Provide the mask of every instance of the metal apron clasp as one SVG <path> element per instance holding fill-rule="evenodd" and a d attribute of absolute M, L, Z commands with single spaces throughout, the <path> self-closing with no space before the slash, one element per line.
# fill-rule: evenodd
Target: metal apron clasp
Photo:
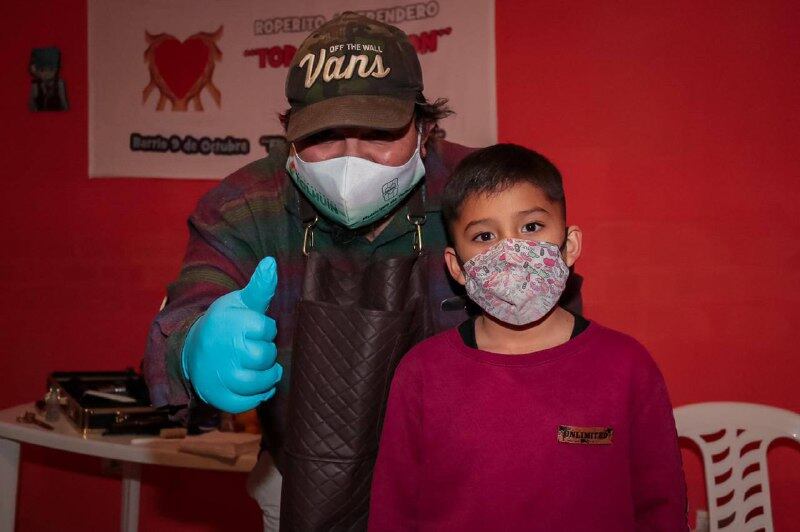
<path fill-rule="evenodd" d="M 406 217 L 409 222 L 415 226 L 416 231 L 412 245 L 412 250 L 416 253 L 420 253 L 423 248 L 423 240 L 422 225 L 424 225 L 426 221 L 426 215 L 418 216 L 408 213 Z"/>
<path fill-rule="evenodd" d="M 316 216 L 310 221 L 304 223 L 304 235 L 303 239 L 302 252 L 307 257 L 314 246 L 314 236 L 313 229 L 318 221 L 318 216 Z"/>

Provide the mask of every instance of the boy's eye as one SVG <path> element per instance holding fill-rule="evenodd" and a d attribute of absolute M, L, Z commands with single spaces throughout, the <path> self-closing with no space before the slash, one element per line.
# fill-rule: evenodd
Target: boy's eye
<path fill-rule="evenodd" d="M 535 222 L 530 222 L 532 223 L 528 223 L 523 226 L 523 232 L 534 232 L 539 231 L 543 227 L 541 223 Z"/>
<path fill-rule="evenodd" d="M 493 236 L 492 233 L 488 232 L 480 232 L 482 233 L 478 233 L 474 238 L 473 236 L 473 241 L 480 242 L 485 242 L 491 240 Z"/>

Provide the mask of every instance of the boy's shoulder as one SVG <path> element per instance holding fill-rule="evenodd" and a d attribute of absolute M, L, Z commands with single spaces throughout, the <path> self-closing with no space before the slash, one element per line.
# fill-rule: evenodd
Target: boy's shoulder
<path fill-rule="evenodd" d="M 453 344 L 453 338 L 458 336 L 458 331 L 455 326 L 437 333 L 423 340 L 411 348 L 407 354 L 403 357 L 403 360 L 412 360 L 416 362 L 422 362 L 433 357 L 439 357 L 445 352 L 453 352 L 455 348 Z"/>
<path fill-rule="evenodd" d="M 448 355 L 453 354 L 457 348 L 453 345 L 453 340 L 458 334 L 457 328 L 451 328 L 440 332 L 420 342 L 412 347 L 403 357 L 398 367 L 398 371 L 401 371 L 414 373 L 423 367 L 432 364 L 447 363 Z"/>
<path fill-rule="evenodd" d="M 639 341 L 631 335 L 594 322 L 592 322 L 589 330 L 592 334 L 592 341 L 588 344 L 592 355 L 607 357 L 606 362 L 646 371 L 658 371 L 656 364 L 647 348 Z"/>
<path fill-rule="evenodd" d="M 594 361 L 608 367 L 635 373 L 660 373 L 656 364 L 646 347 L 633 336 L 592 321 L 589 328 L 572 340 L 583 344 L 582 351 Z M 447 366 L 454 361 L 453 355 L 457 355 L 459 343 L 461 339 L 457 328 L 450 328 L 434 335 L 418 343 L 403 357 L 398 368 L 405 373 L 416 374 L 429 371 L 441 365 Z"/>
<path fill-rule="evenodd" d="M 626 349 L 639 350 L 646 350 L 646 348 L 635 338 L 629 334 L 612 328 L 599 323 L 595 321 L 591 321 L 590 326 L 593 330 L 595 341 Z"/>

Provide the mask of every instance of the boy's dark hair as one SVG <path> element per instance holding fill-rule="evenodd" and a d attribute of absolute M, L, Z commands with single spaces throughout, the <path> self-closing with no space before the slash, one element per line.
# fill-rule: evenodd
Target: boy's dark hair
<path fill-rule="evenodd" d="M 476 151 L 464 158 L 457 166 L 444 189 L 441 203 L 443 219 L 449 234 L 452 223 L 459 218 L 461 209 L 467 198 L 476 194 L 491 194 L 501 192 L 507 188 L 521 182 L 527 182 L 544 192 L 548 199 L 561 205 L 564 218 L 566 218 L 566 201 L 560 172 L 548 159 L 533 150 L 514 144 L 497 144 Z"/>

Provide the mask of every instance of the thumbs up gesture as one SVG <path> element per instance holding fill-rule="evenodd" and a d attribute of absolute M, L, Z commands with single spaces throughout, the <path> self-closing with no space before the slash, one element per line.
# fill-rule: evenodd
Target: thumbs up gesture
<path fill-rule="evenodd" d="M 243 289 L 230 292 L 214 301 L 203 316 L 194 323 L 187 334 L 181 356 L 181 361 L 184 375 L 192 384 L 196 392 L 202 400 L 225 412 L 238 413 L 251 409 L 275 395 L 275 387 L 284 372 L 282 366 L 276 362 L 277 352 L 274 340 L 277 331 L 275 321 L 265 315 L 277 286 L 277 266 L 273 257 L 266 257 L 259 264 L 249 282 Z"/>

